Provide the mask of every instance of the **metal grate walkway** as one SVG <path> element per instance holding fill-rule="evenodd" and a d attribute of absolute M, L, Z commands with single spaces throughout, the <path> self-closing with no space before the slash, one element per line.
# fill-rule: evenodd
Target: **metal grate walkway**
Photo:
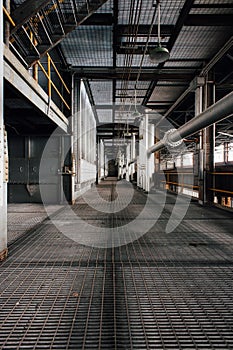
<path fill-rule="evenodd" d="M 166 205 L 160 218 L 150 231 L 134 242 L 115 248 L 98 248 L 85 246 L 73 241 L 61 233 L 48 219 L 29 233 L 11 243 L 8 259 L 0 265 L 0 349 L 60 349 L 97 349 L 101 350 L 122 349 L 167 349 L 233 349 L 233 235 L 232 231 L 233 219 L 232 214 L 213 208 L 202 208 L 192 202 L 182 223 L 171 233 L 165 233 L 164 229 L 175 198 L 168 195 Z M 82 230 L 81 219 L 91 222 L 96 227 L 115 227 L 132 218 L 143 208 L 146 198 L 144 193 L 135 190 L 134 196 L 127 208 L 115 213 L 101 213 L 85 203 L 84 199 L 80 198 L 74 208 L 81 218 L 78 230 Z M 110 203 L 116 196 L 114 189 L 114 179 L 102 182 L 98 187 L 99 194 Z M 58 212 L 56 219 L 64 222 L 71 220 L 65 209 Z M 148 210 L 150 216 L 153 209 L 152 203 Z M 128 192 L 124 189 L 124 198 Z"/>

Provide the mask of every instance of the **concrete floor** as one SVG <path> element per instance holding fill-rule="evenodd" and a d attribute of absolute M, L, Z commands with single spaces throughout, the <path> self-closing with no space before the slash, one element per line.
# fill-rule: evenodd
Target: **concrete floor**
<path fill-rule="evenodd" d="M 214 208 L 203 208 L 194 203 L 190 204 L 183 220 L 172 232 L 166 233 L 166 226 L 175 202 L 175 197 L 168 194 L 162 213 L 152 227 L 138 239 L 134 240 L 137 234 L 159 211 L 161 200 L 160 194 L 148 201 L 144 193 L 131 188 L 122 181 L 116 190 L 116 180 L 110 179 L 98 185 L 98 194 L 92 190 L 87 193 L 85 198 L 80 197 L 71 212 L 68 206 L 53 215 L 53 220 L 45 219 L 43 208 L 29 204 L 27 213 L 20 205 L 21 213 L 17 214 L 17 205 L 10 208 L 12 231 L 14 231 L 14 219 L 17 232 L 23 231 L 28 224 L 36 224 L 35 229 L 30 227 L 26 234 L 12 238 L 9 251 L 9 257 L 0 266 L 0 339 L 1 349 L 140 349 L 233 349 L 233 214 Z M 119 234 L 117 241 L 110 232 L 113 227 Z M 135 223 L 135 236 L 128 225 L 131 222 Z M 130 243 L 116 247 L 112 247 L 123 242 L 131 239 Z M 186 209 L 179 203 L 182 212 Z M 144 207 L 143 217 L 139 216 Z M 89 246 L 80 243 L 89 242 Z"/>

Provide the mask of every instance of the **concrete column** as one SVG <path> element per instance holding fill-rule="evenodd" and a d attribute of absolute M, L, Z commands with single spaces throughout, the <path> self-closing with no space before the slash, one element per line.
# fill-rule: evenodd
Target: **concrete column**
<path fill-rule="evenodd" d="M 72 111 L 70 120 L 71 120 L 70 124 L 71 140 L 71 148 L 72 166 L 71 187 L 71 203 L 74 204 L 75 202 L 75 189 L 77 166 L 76 162 L 77 152 L 77 105 L 78 107 L 77 100 L 77 86 L 75 79 L 75 75 L 73 75 L 72 78 Z"/>
<path fill-rule="evenodd" d="M 104 147 L 103 140 L 100 140 L 100 178 L 103 178 L 104 176 L 104 171 L 103 173 L 104 165 Z"/>
<path fill-rule="evenodd" d="M 144 149 L 144 123 L 143 119 L 140 123 L 139 128 L 139 154 L 137 164 L 137 186 L 141 188 L 143 188 L 143 173 L 145 169 L 145 164 L 146 160 L 144 156 L 145 156 Z"/>
<path fill-rule="evenodd" d="M 136 140 L 135 133 L 132 134 L 131 143 L 131 160 L 135 159 L 136 153 L 136 145 L 135 138 Z M 132 181 L 134 176 L 135 170 L 135 163 L 132 163 L 130 166 L 131 179 Z"/>
<path fill-rule="evenodd" d="M 154 172 L 154 153 L 147 155 L 147 162 L 146 171 L 147 169 L 146 176 L 146 192 L 149 192 L 151 188 L 152 178 L 152 176 Z M 148 144 L 147 148 L 152 146 L 154 143 L 154 125 L 152 124 L 148 124 Z"/>
<path fill-rule="evenodd" d="M 149 182 L 148 175 L 148 158 L 147 154 L 149 134 L 149 127 L 148 114 L 146 114 L 144 118 L 144 122 L 143 139 L 143 146 L 144 144 L 143 153 L 144 164 L 143 175 L 143 188 L 147 193 L 149 185 L 148 182 Z"/>
<path fill-rule="evenodd" d="M 104 165 L 105 160 L 104 149 L 104 144 L 102 139 L 100 139 L 98 143 L 98 178 L 99 180 L 105 177 L 104 173 L 105 163 Z"/>
<path fill-rule="evenodd" d="M 160 152 L 155 152 L 154 155 L 155 167 L 155 171 L 154 184 L 155 188 L 160 188 Z M 160 141 L 160 129 L 157 127 L 155 130 L 154 144 Z"/>
<path fill-rule="evenodd" d="M 104 177 L 108 176 L 108 158 L 106 154 L 104 156 Z"/>
<path fill-rule="evenodd" d="M 128 164 L 130 161 L 130 144 L 128 143 L 126 147 L 126 180 L 129 181 L 130 179 L 130 166 Z"/>
<path fill-rule="evenodd" d="M 83 141 L 82 122 L 82 110 L 83 106 L 81 105 L 82 101 L 81 96 L 81 85 L 79 80 L 78 96 L 79 96 L 78 104 L 77 123 L 77 190 L 80 190 L 81 188 L 81 167 L 82 153 Z"/>
<path fill-rule="evenodd" d="M 3 4 L 2 0 L 0 0 L 0 261 L 6 258 L 7 254 L 7 185 L 6 172 L 5 170 L 7 153 L 6 136 L 5 139 L 5 146 L 4 143 L 4 131 L 3 98 L 3 13 L 2 8 Z"/>

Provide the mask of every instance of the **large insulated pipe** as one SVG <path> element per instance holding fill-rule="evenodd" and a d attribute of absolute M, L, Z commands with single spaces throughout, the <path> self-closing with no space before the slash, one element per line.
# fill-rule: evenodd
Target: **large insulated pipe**
<path fill-rule="evenodd" d="M 186 123 L 176 130 L 166 133 L 164 138 L 160 141 L 152 146 L 148 150 L 148 154 L 158 151 L 163 148 L 168 144 L 172 147 L 172 144 L 178 142 L 184 138 L 193 134 L 199 131 L 204 128 L 209 126 L 216 122 L 228 117 L 229 115 L 233 114 L 233 91 L 227 95 L 211 106 L 203 112 L 196 116 L 188 122 Z"/>

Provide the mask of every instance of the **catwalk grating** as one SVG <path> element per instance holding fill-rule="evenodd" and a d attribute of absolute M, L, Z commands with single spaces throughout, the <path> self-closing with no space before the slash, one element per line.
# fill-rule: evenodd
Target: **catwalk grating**
<path fill-rule="evenodd" d="M 44 221 L 31 232 L 11 244 L 8 259 L 1 264 L 0 289 L 0 339 L 1 349 L 104 349 L 108 350 L 115 349 L 233 349 L 233 254 L 232 214 L 213 208 L 202 208 L 192 202 L 181 224 L 172 233 L 165 233 L 166 224 L 174 204 L 175 198 L 167 194 L 167 201 L 164 209 L 156 224 L 144 235 L 139 239 L 126 245 L 115 248 L 98 248 L 81 245 L 65 236 L 48 220 Z M 84 198 L 80 197 L 73 209 L 80 217 L 80 231 L 82 221 L 89 221 L 96 227 L 117 227 L 136 217 L 146 204 L 146 195 L 141 191 L 135 190 L 133 198 L 126 208 L 115 213 L 99 212 L 86 203 Z M 115 181 L 112 179 L 103 181 L 98 187 L 99 195 L 109 203 L 116 198 Z M 70 219 L 68 207 L 54 215 L 57 220 L 67 224 Z M 145 215 L 149 218 L 153 213 L 155 204 L 150 202 Z M 126 187 L 122 196 L 123 203 L 128 195 Z"/>

